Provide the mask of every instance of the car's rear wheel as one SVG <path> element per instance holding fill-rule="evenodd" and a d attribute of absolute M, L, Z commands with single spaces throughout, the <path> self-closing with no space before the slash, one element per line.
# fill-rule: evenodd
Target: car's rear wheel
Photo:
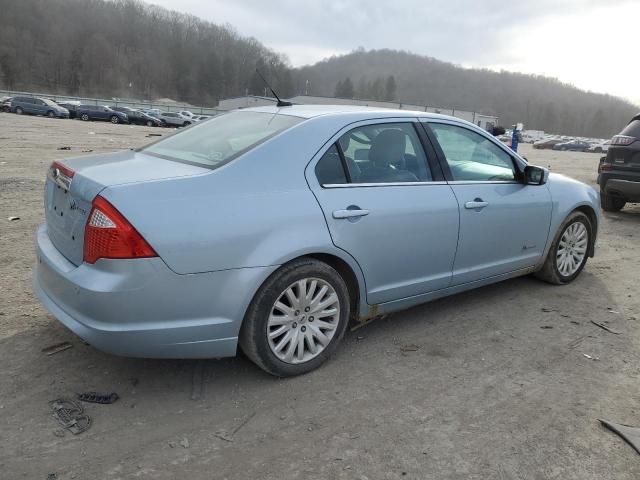
<path fill-rule="evenodd" d="M 51 110 L 47 112 L 47 116 L 50 118 L 54 118 L 55 117 L 55 113 Z"/>
<path fill-rule="evenodd" d="M 20 107 L 18 107 L 15 109 L 15 113 L 18 115 L 22 115 L 23 113 L 23 109 Z"/>
<path fill-rule="evenodd" d="M 320 366 L 334 352 L 343 336 L 348 323 L 350 306 L 348 289 L 340 274 L 327 264 L 311 258 L 303 258 L 285 265 L 268 278 L 256 294 L 246 314 L 240 334 L 240 345 L 245 354 L 262 369 L 275 376 L 286 377 L 306 373 Z"/>
<path fill-rule="evenodd" d="M 120 122 L 119 118 L 115 115 L 114 115 L 110 117 L 110 120 L 112 124 L 118 124 Z"/>
<path fill-rule="evenodd" d="M 155 125 L 153 121 L 149 120 L 146 123 L 147 126 L 149 127 L 153 127 Z"/>
<path fill-rule="evenodd" d="M 606 193 L 601 189 L 600 193 L 601 207 L 604 211 L 611 212 L 617 212 L 621 210 L 625 206 L 626 202 L 624 198 L 611 195 Z"/>
<path fill-rule="evenodd" d="M 551 246 L 544 264 L 541 270 L 534 275 L 547 282 L 560 285 L 572 282 L 580 273 L 586 264 L 590 251 L 593 232 L 593 227 L 587 215 L 576 210 L 567 218 L 560 228 Z"/>
<path fill-rule="evenodd" d="M 85 113 L 83 114 L 82 114 L 80 118 L 81 118 L 81 120 L 85 121 L 89 121 L 90 119 L 89 115 Z"/>

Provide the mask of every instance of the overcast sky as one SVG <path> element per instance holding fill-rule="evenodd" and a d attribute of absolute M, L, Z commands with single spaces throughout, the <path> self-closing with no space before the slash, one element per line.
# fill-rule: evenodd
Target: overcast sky
<path fill-rule="evenodd" d="M 521 0 L 517 1 L 469 0 L 305 0 L 147 0 L 153 3 L 175 10 L 190 13 L 219 24 L 231 24 L 242 36 L 253 36 L 272 49 L 286 54 L 293 66 L 310 64 L 332 55 L 347 53 L 361 46 L 367 49 L 389 48 L 406 50 L 468 67 L 483 67 L 538 74 L 555 77 L 584 89 L 621 96 L 640 105 L 640 64 L 638 60 L 640 0 Z"/>

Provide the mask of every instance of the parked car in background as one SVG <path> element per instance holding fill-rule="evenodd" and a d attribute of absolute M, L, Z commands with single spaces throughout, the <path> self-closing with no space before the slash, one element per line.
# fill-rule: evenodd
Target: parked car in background
<path fill-rule="evenodd" d="M 184 116 L 189 118 L 193 118 L 196 116 L 191 112 L 186 110 L 184 111 L 177 112 Z"/>
<path fill-rule="evenodd" d="M 83 105 L 78 106 L 76 113 L 78 118 L 84 121 L 97 120 L 109 121 L 114 124 L 123 123 L 128 123 L 128 118 L 126 114 L 112 109 L 108 106 L 100 105 L 101 106 L 93 105 Z"/>
<path fill-rule="evenodd" d="M 556 143 L 552 148 L 553 150 L 564 151 L 576 151 L 583 152 L 587 150 L 590 146 L 590 144 L 584 141 L 578 140 L 571 140 L 566 142 Z"/>
<path fill-rule="evenodd" d="M 627 203 L 640 203 L 640 114 L 637 114 L 619 134 L 611 138 L 606 157 L 602 157 L 598 170 L 598 183 L 600 187 L 600 197 L 603 210 L 613 212 L 621 210 Z"/>
<path fill-rule="evenodd" d="M 536 149 L 552 149 L 554 145 L 567 141 L 562 139 L 556 138 L 545 138 L 547 139 L 540 140 L 533 143 L 533 148 Z"/>
<path fill-rule="evenodd" d="M 47 176 L 44 198 L 46 223 L 37 230 L 34 291 L 46 309 L 89 344 L 115 354 L 140 357 L 211 358 L 235 356 L 238 345 L 259 367 L 279 377 L 307 373 L 322 364 L 336 349 L 351 321 L 360 322 L 448 295 L 530 273 L 553 284 L 568 284 L 577 278 L 594 250 L 600 212 L 597 192 L 590 186 L 532 165 L 481 128 L 464 120 L 428 113 L 360 107 L 296 105 L 284 108 L 272 107 L 249 108 L 220 115 L 140 149 L 53 162 Z"/>
<path fill-rule="evenodd" d="M 25 114 L 34 115 L 40 115 L 47 116 L 51 118 L 69 118 L 69 111 L 52 101 L 52 100 L 40 97 L 17 96 L 12 98 L 11 102 L 10 111 L 19 115 Z"/>
<path fill-rule="evenodd" d="M 154 109 L 142 109 L 141 111 L 146 114 L 154 117 L 157 118 L 162 114 L 162 111 L 159 109 L 152 108 Z"/>
<path fill-rule="evenodd" d="M 13 97 L 2 97 L 2 99 L 0 99 L 0 111 L 7 113 L 10 112 L 11 105 L 11 101 Z"/>
<path fill-rule="evenodd" d="M 184 116 L 177 112 L 162 112 L 158 118 L 163 121 L 166 126 L 181 127 L 185 127 L 190 125 L 195 121 L 189 117 Z"/>
<path fill-rule="evenodd" d="M 600 153 L 607 153 L 610 145 L 610 140 L 603 142 L 592 143 L 588 149 L 589 152 Z"/>
<path fill-rule="evenodd" d="M 62 107 L 65 108 L 69 111 L 69 118 L 73 119 L 78 117 L 77 116 L 77 110 L 80 105 L 80 102 L 74 101 L 61 101 L 56 103 Z"/>
<path fill-rule="evenodd" d="M 145 125 L 150 127 L 159 126 L 163 126 L 163 122 L 160 120 L 139 110 L 128 107 L 110 107 L 115 111 L 121 112 L 126 114 L 128 118 L 129 123 L 139 125 Z"/>

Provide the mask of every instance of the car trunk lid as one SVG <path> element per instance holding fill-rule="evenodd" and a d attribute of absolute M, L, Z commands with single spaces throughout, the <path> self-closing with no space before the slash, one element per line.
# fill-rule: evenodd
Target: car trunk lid
<path fill-rule="evenodd" d="M 49 237 L 57 249 L 73 264 L 78 265 L 83 261 L 84 229 L 95 197 L 106 187 L 124 184 L 162 180 L 204 174 L 211 172 L 207 168 L 176 162 L 133 151 L 118 152 L 118 153 L 77 158 L 53 163 L 47 174 L 44 203 L 46 220 Z"/>

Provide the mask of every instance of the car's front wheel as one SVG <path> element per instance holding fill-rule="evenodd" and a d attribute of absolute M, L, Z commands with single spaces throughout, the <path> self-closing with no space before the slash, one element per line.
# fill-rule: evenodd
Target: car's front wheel
<path fill-rule="evenodd" d="M 47 112 L 48 119 L 49 118 L 55 118 L 55 113 L 51 110 Z"/>
<path fill-rule="evenodd" d="M 121 121 L 119 119 L 116 115 L 112 115 L 114 116 L 111 116 L 110 120 L 112 124 L 117 124 Z"/>
<path fill-rule="evenodd" d="M 334 352 L 343 336 L 348 323 L 350 306 L 348 289 L 343 279 L 337 271 L 327 264 L 311 258 L 301 258 L 282 267 L 267 279 L 256 294 L 246 314 L 240 334 L 240 347 L 249 358 L 268 373 L 281 377 L 293 376 L 306 373 L 320 366 Z"/>
<path fill-rule="evenodd" d="M 580 273 L 586 264 L 590 251 L 593 232 L 593 227 L 587 215 L 576 210 L 567 218 L 560 228 L 548 253 L 542 269 L 536 273 L 537 277 L 550 283 L 557 284 L 566 284 L 572 282 Z"/>
<path fill-rule="evenodd" d="M 80 118 L 81 118 L 82 121 L 89 121 L 90 119 L 89 115 L 85 113 L 83 114 L 82 114 Z"/>
<path fill-rule="evenodd" d="M 15 109 L 15 113 L 18 115 L 22 115 L 23 113 L 23 109 L 20 107 L 18 107 Z"/>

